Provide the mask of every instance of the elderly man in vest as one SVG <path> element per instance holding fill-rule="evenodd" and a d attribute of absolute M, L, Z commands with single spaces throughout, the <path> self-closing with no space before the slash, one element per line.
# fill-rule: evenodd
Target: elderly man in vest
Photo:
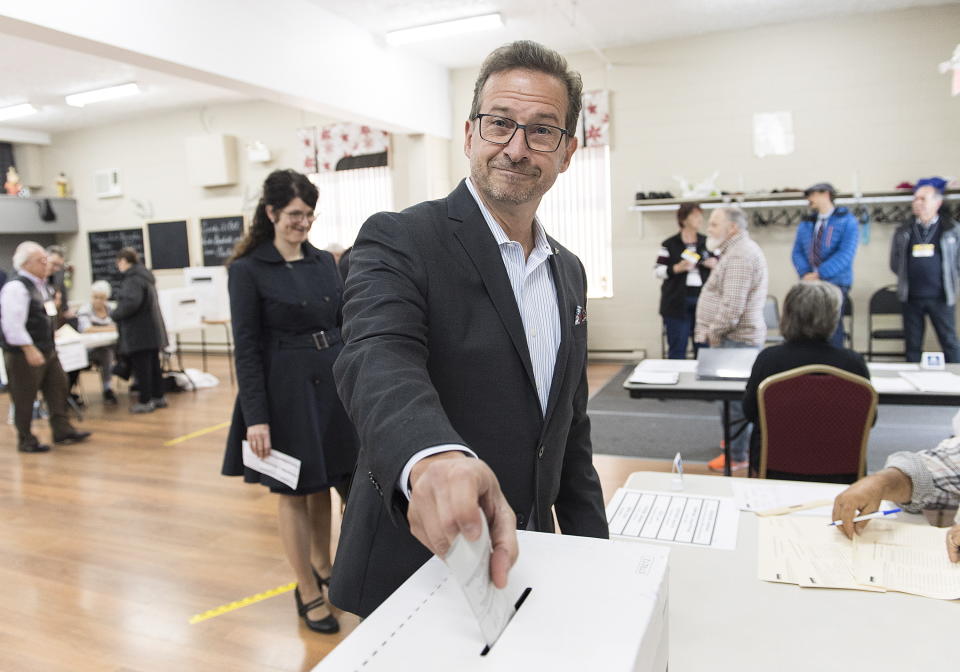
<path fill-rule="evenodd" d="M 82 441 L 90 436 L 90 432 L 80 432 L 71 425 L 67 417 L 67 379 L 55 350 L 53 322 L 57 315 L 57 308 L 47 286 L 48 266 L 47 254 L 43 247 L 33 241 L 25 241 L 17 247 L 13 257 L 13 266 L 18 273 L 6 283 L 0 293 L 0 331 L 5 364 L 9 380 L 9 390 L 14 407 L 19 451 L 31 453 L 48 451 L 50 446 L 40 443 L 31 430 L 33 406 L 38 390 L 42 390 L 47 404 L 55 443 L 68 443 Z"/>

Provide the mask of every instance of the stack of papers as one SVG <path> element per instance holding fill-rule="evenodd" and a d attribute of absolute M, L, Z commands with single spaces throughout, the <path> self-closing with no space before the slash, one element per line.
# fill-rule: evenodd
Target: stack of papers
<path fill-rule="evenodd" d="M 627 382 L 634 383 L 660 385 L 672 385 L 677 383 L 679 379 L 679 373 L 673 372 L 638 371 L 634 370 Z"/>
<path fill-rule="evenodd" d="M 876 592 L 896 591 L 940 599 L 960 599 L 960 565 L 949 562 L 944 541 L 946 529 L 882 520 L 872 521 L 863 533 L 849 541 L 838 528 L 829 525 L 829 518 L 791 517 L 759 518 L 758 557 L 758 575 L 761 580 L 793 584 L 804 587 L 849 589 Z"/>
<path fill-rule="evenodd" d="M 626 382 L 632 384 L 670 385 L 677 384 L 680 372 L 695 372 L 697 363 L 695 360 L 668 360 L 646 359 L 636 366 Z"/>
<path fill-rule="evenodd" d="M 960 394 L 960 377 L 952 373 L 940 371 L 908 372 L 902 370 L 899 375 L 923 392 L 944 393 L 956 393 Z"/>
<path fill-rule="evenodd" d="M 905 378 L 894 376 L 877 376 L 870 379 L 871 383 L 876 391 L 882 393 L 911 392 L 916 392 L 916 388 Z"/>

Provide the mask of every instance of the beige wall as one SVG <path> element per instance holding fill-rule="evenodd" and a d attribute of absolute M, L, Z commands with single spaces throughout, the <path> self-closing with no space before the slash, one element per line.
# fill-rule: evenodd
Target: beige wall
<path fill-rule="evenodd" d="M 199 218 L 242 213 L 250 220 L 264 177 L 274 169 L 300 166 L 301 156 L 296 132 L 299 127 L 325 124 L 335 121 L 293 108 L 260 101 L 254 101 L 180 110 L 110 125 L 55 134 L 51 145 L 41 150 L 40 163 L 44 174 L 42 184 L 50 186 L 39 194 L 52 193 L 57 174 L 62 170 L 70 180 L 73 196 L 77 199 L 81 233 L 75 236 L 62 236 L 76 269 L 74 298 L 85 298 L 90 282 L 87 231 L 142 226 L 145 222 L 188 218 L 192 266 L 202 263 L 199 234 Z M 393 156 L 395 205 L 400 208 L 445 194 L 448 174 L 448 142 L 429 136 L 394 136 Z M 232 186 L 208 188 L 190 186 L 186 170 L 185 137 L 207 133 L 231 134 L 238 138 L 238 183 Z M 115 167 L 121 174 L 123 197 L 100 199 L 94 195 L 93 171 Z M 245 144 L 257 139 L 270 149 L 273 159 L 267 164 L 253 164 L 246 159 Z M 182 286 L 181 270 L 157 270 L 159 288 Z M 151 206 L 154 214 L 148 221 L 138 216 L 134 200 Z"/>
<path fill-rule="evenodd" d="M 150 221 L 188 219 L 192 264 L 199 265 L 202 261 L 199 237 L 199 218 L 242 213 L 248 217 L 255 206 L 259 187 L 267 173 L 277 168 L 296 167 L 300 162 L 296 131 L 299 127 L 326 123 L 330 120 L 295 109 L 264 102 L 246 102 L 180 110 L 109 125 L 54 134 L 51 145 L 42 149 L 42 165 L 46 176 L 44 184 L 53 185 L 58 172 L 63 171 L 69 178 L 73 195 L 77 199 L 80 234 L 63 238 L 76 270 L 74 297 L 81 300 L 86 296 L 90 281 L 87 231 L 139 227 Z M 206 188 L 190 186 L 187 175 L 185 137 L 207 133 L 233 134 L 238 140 L 238 183 L 232 186 Z M 93 171 L 113 167 L 120 171 L 123 196 L 106 199 L 96 198 L 93 185 Z M 254 140 L 263 141 L 273 154 L 269 164 L 253 164 L 246 159 L 245 144 Z M 182 286 L 182 272 L 178 270 L 157 271 L 158 287 Z M 152 206 L 153 216 L 147 221 L 138 215 L 134 200 Z"/>
<path fill-rule="evenodd" d="M 949 96 L 949 77 L 938 73 L 936 65 L 949 57 L 960 38 L 960 7 L 953 6 L 823 20 L 716 34 L 606 51 L 614 65 L 607 69 L 594 54 L 574 54 L 570 64 L 582 73 L 587 89 L 611 89 L 614 298 L 591 301 L 590 348 L 660 352 L 660 320 L 656 319 L 659 287 L 650 274 L 660 241 L 677 230 L 670 215 L 648 215 L 643 219 L 628 210 L 636 191 L 677 191 L 674 174 L 696 181 L 718 170 L 721 189 L 738 190 L 741 177 L 747 191 L 807 185 L 827 179 L 841 189 L 852 189 L 855 172 L 862 190 L 884 190 L 922 175 L 960 175 L 960 97 Z M 865 348 L 867 296 L 876 288 L 894 280 L 886 265 L 891 225 L 874 225 L 870 243 L 860 248 L 855 267 L 856 348 Z M 793 112 L 796 152 L 786 157 L 755 158 L 752 147 L 752 114 L 785 110 Z M 795 229 L 754 230 L 770 264 L 771 292 L 781 298 L 796 278 L 788 257 Z M 454 119 L 464 119 L 469 108 L 476 68 L 453 72 Z M 468 172 L 460 140 L 450 143 L 451 185 Z"/>

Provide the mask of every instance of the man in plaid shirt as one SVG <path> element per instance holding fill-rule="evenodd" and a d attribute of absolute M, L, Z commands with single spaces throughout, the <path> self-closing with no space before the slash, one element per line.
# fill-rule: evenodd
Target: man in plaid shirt
<path fill-rule="evenodd" d="M 855 529 L 858 533 L 869 521 L 864 521 L 854 524 L 851 519 L 859 513 L 864 514 L 877 511 L 883 499 L 903 503 L 904 508 L 911 512 L 917 512 L 922 509 L 940 509 L 957 507 L 960 503 L 960 436 L 955 436 L 943 441 L 934 448 L 917 452 L 897 452 L 887 458 L 884 469 L 855 483 L 837 497 L 834 504 L 833 519 L 843 521 L 842 530 L 847 537 L 851 537 Z M 960 514 L 954 524 L 948 531 L 946 538 L 947 551 L 951 561 L 960 563 Z M 960 412 L 954 417 L 955 433 L 960 422 Z"/>
<path fill-rule="evenodd" d="M 707 227 L 707 248 L 721 259 L 701 291 L 696 313 L 695 341 L 703 347 L 726 348 L 749 347 L 762 347 L 767 337 L 763 311 L 768 285 L 768 273 L 766 260 L 759 246 L 748 235 L 746 214 L 738 207 L 719 207 L 712 212 Z M 731 471 L 744 469 L 748 463 L 750 428 L 743 415 L 741 402 L 730 402 L 730 420 L 736 434 L 731 440 Z M 722 454 L 707 464 L 713 471 L 723 471 L 725 462 Z"/>

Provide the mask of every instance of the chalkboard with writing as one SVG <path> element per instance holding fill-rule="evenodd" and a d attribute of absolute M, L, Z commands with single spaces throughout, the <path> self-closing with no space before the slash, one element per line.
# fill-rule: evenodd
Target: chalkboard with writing
<path fill-rule="evenodd" d="M 212 266 L 223 265 L 230 258 L 237 242 L 242 238 L 244 231 L 244 223 L 241 215 L 227 217 L 209 218 L 200 219 L 203 260 L 203 266 Z"/>
<path fill-rule="evenodd" d="M 108 280 L 116 291 L 118 287 L 120 275 L 116 268 L 116 255 L 123 247 L 130 247 L 137 251 L 142 260 L 144 253 L 144 237 L 142 227 L 133 229 L 124 229 L 97 231 L 92 231 L 88 233 L 92 277 L 94 281 L 101 280 Z"/>
<path fill-rule="evenodd" d="M 180 269 L 189 266 L 189 253 L 187 233 L 187 224 L 186 220 L 176 221 L 154 222 L 148 223 L 148 230 L 151 252 L 152 269 Z"/>

